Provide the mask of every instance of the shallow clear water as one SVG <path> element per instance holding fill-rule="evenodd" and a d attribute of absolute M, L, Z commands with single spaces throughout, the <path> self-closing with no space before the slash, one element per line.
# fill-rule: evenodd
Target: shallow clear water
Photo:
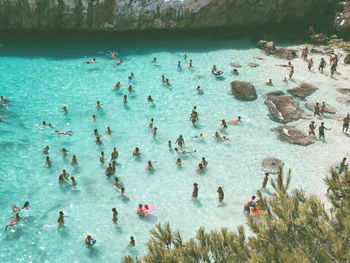
<path fill-rule="evenodd" d="M 14 227 L 14 231 L 0 232 L 1 246 L 0 262 L 57 262 L 87 262 L 91 261 L 118 262 L 125 255 L 141 256 L 146 252 L 145 243 L 149 238 L 148 230 L 158 222 L 170 222 L 173 227 L 181 230 L 185 238 L 191 237 L 201 225 L 209 229 L 227 227 L 233 230 L 246 219 L 242 212 L 242 203 L 261 186 L 263 175 L 261 161 L 267 157 L 276 157 L 284 161 L 286 168 L 293 168 L 292 187 L 301 187 L 308 193 L 318 194 L 325 201 L 323 178 L 333 163 L 348 155 L 349 138 L 341 134 L 341 122 L 327 118 L 324 123 L 333 129 L 326 133 L 327 143 L 318 142 L 306 148 L 279 142 L 269 129 L 279 125 L 269 119 L 264 94 L 274 90 L 286 90 L 304 81 L 317 85 L 320 89 L 306 100 L 312 102 L 325 100 L 338 108 L 341 114 L 350 110 L 337 102 L 335 88 L 348 86 L 349 69 L 341 65 L 335 80 L 324 74 L 319 74 L 315 67 L 313 72 L 306 72 L 306 64 L 300 59 L 292 61 L 296 68 L 295 78 L 286 87 L 281 81 L 288 73 L 287 69 L 275 66 L 287 62 L 263 55 L 248 38 L 241 39 L 198 37 L 149 40 L 56 38 L 52 39 L 23 38 L 11 39 L 2 36 L 0 51 L 0 94 L 15 101 L 9 108 L 0 108 L 0 112 L 10 124 L 0 123 L 0 180 L 0 225 L 5 227 L 12 215 L 11 204 L 21 205 L 30 200 L 31 209 L 20 213 L 28 222 Z M 117 174 L 133 199 L 124 198 L 112 188 L 113 179 L 107 179 L 103 172 L 106 166 L 100 164 L 98 156 L 102 149 L 108 159 L 114 146 L 119 152 Z M 258 99 L 251 102 L 238 101 L 229 93 L 231 80 L 251 81 L 257 89 Z M 197 149 L 197 153 L 183 157 L 183 168 L 175 167 L 176 154 L 166 146 L 169 139 L 174 143 L 179 134 L 184 136 L 187 151 Z M 75 190 L 58 185 L 58 176 L 64 168 L 79 182 Z M 156 210 L 151 216 L 141 219 L 136 213 L 138 203 L 155 204 Z M 63 130 L 72 130 L 75 135 L 57 137 L 54 130 L 37 125 L 44 120 Z M 221 119 L 235 120 L 239 114 L 244 121 L 238 126 L 230 125 L 225 133 L 219 130 Z M 111 50 L 118 52 L 118 58 L 127 59 L 121 66 L 113 67 L 115 61 L 105 60 Z M 87 232 L 97 239 L 96 247 L 90 251 L 82 243 Z M 204 174 L 196 174 L 196 166 L 204 155 L 210 164 Z M 49 155 L 53 161 L 52 169 L 44 168 L 45 156 L 41 151 L 46 145 L 50 146 Z M 199 123 L 196 128 L 187 120 L 195 104 L 199 114 Z M 60 209 L 68 216 L 65 228 L 57 229 L 56 220 Z M 96 146 L 92 133 L 96 127 L 103 135 L 103 146 Z M 216 131 L 233 139 L 228 142 L 217 142 L 211 137 Z M 154 139 L 147 125 L 152 116 L 159 131 Z M 217 186 L 222 186 L 225 193 L 224 205 L 218 206 Z M 199 201 L 191 200 L 192 185 L 196 181 L 199 186 Z M 217 78 L 210 73 L 213 64 L 224 71 L 223 78 Z M 154 173 L 145 173 L 146 160 L 156 161 Z M 243 65 L 238 76 L 232 74 L 231 61 Z M 112 225 L 112 207 L 118 208 L 118 226 Z M 137 246 L 132 249 L 126 249 L 130 234 L 135 237 Z M 132 150 L 138 146 L 143 156 L 137 160 L 132 157 Z M 77 169 L 70 165 L 71 154 L 76 154 L 79 161 Z M 300 120 L 294 124 L 307 131 L 309 120 Z M 107 125 L 114 131 L 114 139 L 108 139 L 105 133 Z M 161 81 L 161 74 L 170 79 L 171 87 L 164 86 Z M 63 146 L 71 152 L 65 160 L 59 152 Z M 106 106 L 99 113 L 95 106 L 98 99 Z M 88 65 L 80 63 L 95 56 L 97 63 Z M 67 104 L 70 113 L 64 115 L 57 110 Z M 201 132 L 207 137 L 204 141 L 191 138 Z M 270 77 L 276 83 L 272 89 L 264 84 Z M 135 88 L 135 94 L 129 94 L 126 90 L 130 82 Z M 117 80 L 123 85 L 118 92 L 112 90 Z M 122 99 L 125 93 L 129 98 L 127 106 L 123 106 Z M 248 62 L 260 63 L 258 68 L 247 67 Z M 132 82 L 127 81 L 131 71 L 137 76 Z M 199 84 L 204 91 L 203 95 L 197 94 L 196 88 Z M 154 99 L 154 105 L 147 102 L 148 94 Z M 183 70 L 177 70 L 177 61 L 182 62 Z M 94 123 L 90 118 L 91 113 L 97 115 Z M 189 59 L 193 59 L 193 68 L 188 67 Z M 153 57 L 159 58 L 156 64 L 151 63 Z M 185 52 L 189 55 L 187 61 L 182 57 Z M 314 60 L 318 63 L 320 56 L 314 56 Z M 255 56 L 263 57 L 258 61 Z"/>

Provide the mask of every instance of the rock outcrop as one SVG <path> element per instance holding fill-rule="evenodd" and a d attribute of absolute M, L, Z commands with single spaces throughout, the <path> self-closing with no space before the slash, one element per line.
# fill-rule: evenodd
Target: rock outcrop
<path fill-rule="evenodd" d="M 274 174 L 277 174 L 279 171 L 281 166 L 282 168 L 283 166 L 283 162 L 280 160 L 276 158 L 265 158 L 263 161 L 262 165 L 262 169 L 266 172 Z"/>
<path fill-rule="evenodd" d="M 251 83 L 242 81 L 233 81 L 231 84 L 231 92 L 235 97 L 235 98 L 243 100 L 253 100 L 257 98 L 256 90 L 254 86 Z"/>
<path fill-rule="evenodd" d="M 321 45 L 325 45 L 327 44 L 329 39 L 325 34 L 321 33 L 319 34 L 311 35 L 310 38 L 310 42 L 314 44 Z"/>
<path fill-rule="evenodd" d="M 297 54 L 295 50 L 288 49 L 284 48 L 276 48 L 274 43 L 273 41 L 259 40 L 257 46 L 258 48 L 263 50 L 266 54 L 271 55 L 273 55 L 278 58 L 291 60 L 292 59 L 297 57 Z"/>
<path fill-rule="evenodd" d="M 271 96 L 281 96 L 286 94 L 281 90 L 276 90 L 278 91 L 273 91 L 266 94 L 268 97 Z"/>
<path fill-rule="evenodd" d="M 349 95 L 350 97 L 350 89 L 348 88 L 337 88 L 337 91 L 345 95 Z"/>
<path fill-rule="evenodd" d="M 335 18 L 334 22 L 334 26 L 339 35 L 346 36 L 350 37 L 350 2 L 348 1 L 339 1 L 337 8 L 336 6 L 336 11 L 337 11 L 334 17 Z"/>
<path fill-rule="evenodd" d="M 324 111 L 325 113 L 334 114 L 336 113 L 336 109 L 332 106 L 326 103 L 326 106 Z M 314 105 L 315 107 L 316 103 L 305 103 L 305 107 L 310 110 L 313 111 L 314 111 Z M 320 106 L 321 108 L 321 105 Z"/>
<path fill-rule="evenodd" d="M 121 31 L 126 30 L 161 29 L 178 29 L 211 28 L 225 26 L 231 26 L 237 28 L 242 28 L 269 25 L 296 24 L 305 23 L 309 18 L 332 12 L 332 2 L 327 0 L 308 1 L 310 0 L 286 1 L 263 0 L 142 0 L 0 0 L 0 29 L 52 29 L 109 30 Z"/>
<path fill-rule="evenodd" d="M 315 92 L 318 88 L 311 84 L 303 83 L 301 83 L 298 87 L 286 90 L 293 95 L 293 96 L 298 97 L 303 99 L 308 96 Z"/>
<path fill-rule="evenodd" d="M 299 107 L 299 103 L 296 101 L 290 96 L 268 96 L 267 100 L 265 102 L 268 108 L 269 112 L 269 116 L 271 120 L 282 123 L 286 123 L 297 120 L 301 118 L 308 118 L 309 116 L 305 114 L 305 112 Z"/>
<path fill-rule="evenodd" d="M 344 63 L 346 64 L 350 64 L 350 54 L 347 54 L 345 58 L 344 59 Z"/>
<path fill-rule="evenodd" d="M 306 146 L 315 142 L 313 140 L 310 136 L 308 136 L 303 132 L 298 129 L 294 126 L 282 125 L 284 126 L 280 126 L 271 129 L 276 135 L 279 140 L 293 144 L 301 145 Z"/>
<path fill-rule="evenodd" d="M 350 98 L 344 97 L 337 97 L 336 100 L 338 102 L 346 105 L 350 105 Z"/>

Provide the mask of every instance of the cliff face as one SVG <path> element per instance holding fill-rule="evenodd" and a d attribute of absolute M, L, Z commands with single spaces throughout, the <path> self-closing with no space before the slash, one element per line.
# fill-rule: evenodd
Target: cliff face
<path fill-rule="evenodd" d="M 0 0 L 0 29 L 75 29 L 112 30 L 121 31 L 125 30 L 160 29 L 180 29 L 203 28 L 222 26 L 235 26 L 239 27 L 263 25 L 273 25 L 285 23 L 291 24 L 301 22 L 308 22 L 331 11 L 332 0 L 327 0 Z"/>

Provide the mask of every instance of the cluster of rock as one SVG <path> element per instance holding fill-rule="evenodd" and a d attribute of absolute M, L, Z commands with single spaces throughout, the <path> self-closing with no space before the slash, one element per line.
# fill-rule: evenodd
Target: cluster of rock
<path fill-rule="evenodd" d="M 311 137 L 306 135 L 306 134 L 295 127 L 296 126 L 282 125 L 284 126 L 280 126 L 271 129 L 276 135 L 279 140 L 293 144 L 294 144 L 306 146 L 311 144 L 315 142 L 314 141 Z"/>
<path fill-rule="evenodd" d="M 259 40 L 257 46 L 258 48 L 263 50 L 266 54 L 271 55 L 273 55 L 278 58 L 291 60 L 292 59 L 297 57 L 297 55 L 296 50 L 294 50 L 283 48 L 276 48 L 274 43 L 273 41 Z"/>
<path fill-rule="evenodd" d="M 296 88 L 288 89 L 287 91 L 294 96 L 299 98 L 303 99 L 315 92 L 318 88 L 311 84 L 305 83 L 300 83 Z"/>
<path fill-rule="evenodd" d="M 250 82 L 238 81 L 233 81 L 231 84 L 231 94 L 235 96 L 235 98 L 243 100 L 255 100 L 257 97 L 256 90 L 253 84 L 249 83 Z"/>

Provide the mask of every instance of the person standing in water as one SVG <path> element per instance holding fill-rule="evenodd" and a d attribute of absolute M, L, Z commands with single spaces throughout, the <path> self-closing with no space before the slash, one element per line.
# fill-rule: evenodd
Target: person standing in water
<path fill-rule="evenodd" d="M 266 189 L 266 187 L 268 180 L 269 173 L 265 173 L 264 179 L 262 185 L 263 190 L 265 187 Z"/>
<path fill-rule="evenodd" d="M 321 59 L 318 69 L 322 74 L 323 72 L 323 70 L 326 66 L 326 60 L 325 62 L 324 58 L 321 58 Z"/>
<path fill-rule="evenodd" d="M 308 70 L 310 71 L 313 65 L 313 62 L 312 57 L 308 62 Z"/>
<path fill-rule="evenodd" d="M 292 66 L 291 65 L 289 74 L 289 78 L 290 80 L 293 76 L 294 72 L 294 67 Z"/>
<path fill-rule="evenodd" d="M 116 209 L 117 208 L 112 208 L 113 217 L 112 218 L 112 222 L 115 224 L 117 224 L 118 218 L 118 213 Z"/>
<path fill-rule="evenodd" d="M 350 120 L 350 116 L 348 113 L 347 115 L 343 120 L 343 125 L 342 132 L 345 133 L 343 132 L 347 133 L 348 131 Z"/>
<path fill-rule="evenodd" d="M 128 249 L 129 248 L 135 247 L 136 243 L 135 244 L 135 240 L 133 236 L 130 236 L 130 240 L 128 245 Z"/>
<path fill-rule="evenodd" d="M 322 102 L 321 108 L 320 111 L 320 116 L 323 118 L 326 106 L 325 102 Z"/>
<path fill-rule="evenodd" d="M 179 147 L 182 148 L 182 147 L 185 143 L 183 138 L 182 135 L 180 135 L 175 142 L 176 145 L 177 143 Z"/>
<path fill-rule="evenodd" d="M 59 227 L 65 226 L 64 225 L 64 218 L 68 218 L 70 216 L 65 216 L 63 211 L 60 211 L 59 214 L 57 221 Z"/>
<path fill-rule="evenodd" d="M 316 115 L 320 116 L 320 112 L 319 103 L 316 103 L 315 107 L 314 105 L 314 116 L 316 116 Z"/>
<path fill-rule="evenodd" d="M 224 199 L 224 193 L 222 187 L 218 187 L 217 191 L 218 195 L 219 203 L 223 203 L 222 202 Z"/>
<path fill-rule="evenodd" d="M 198 184 L 196 183 L 194 183 L 193 186 L 192 198 L 195 199 L 197 199 L 198 195 Z"/>
<path fill-rule="evenodd" d="M 315 136 L 315 130 L 316 126 L 314 121 L 311 121 L 310 125 L 309 123 L 309 137 L 311 135 Z"/>
<path fill-rule="evenodd" d="M 323 138 L 323 140 L 325 140 L 325 136 L 324 131 L 326 130 L 330 130 L 332 129 L 328 128 L 325 127 L 323 122 L 321 122 L 321 126 L 319 128 L 319 139 Z"/>
<path fill-rule="evenodd" d="M 85 239 L 85 243 L 86 247 L 91 248 L 89 247 L 93 247 L 93 246 L 96 242 L 96 240 L 92 238 L 93 237 L 89 234 L 88 234 Z"/>

